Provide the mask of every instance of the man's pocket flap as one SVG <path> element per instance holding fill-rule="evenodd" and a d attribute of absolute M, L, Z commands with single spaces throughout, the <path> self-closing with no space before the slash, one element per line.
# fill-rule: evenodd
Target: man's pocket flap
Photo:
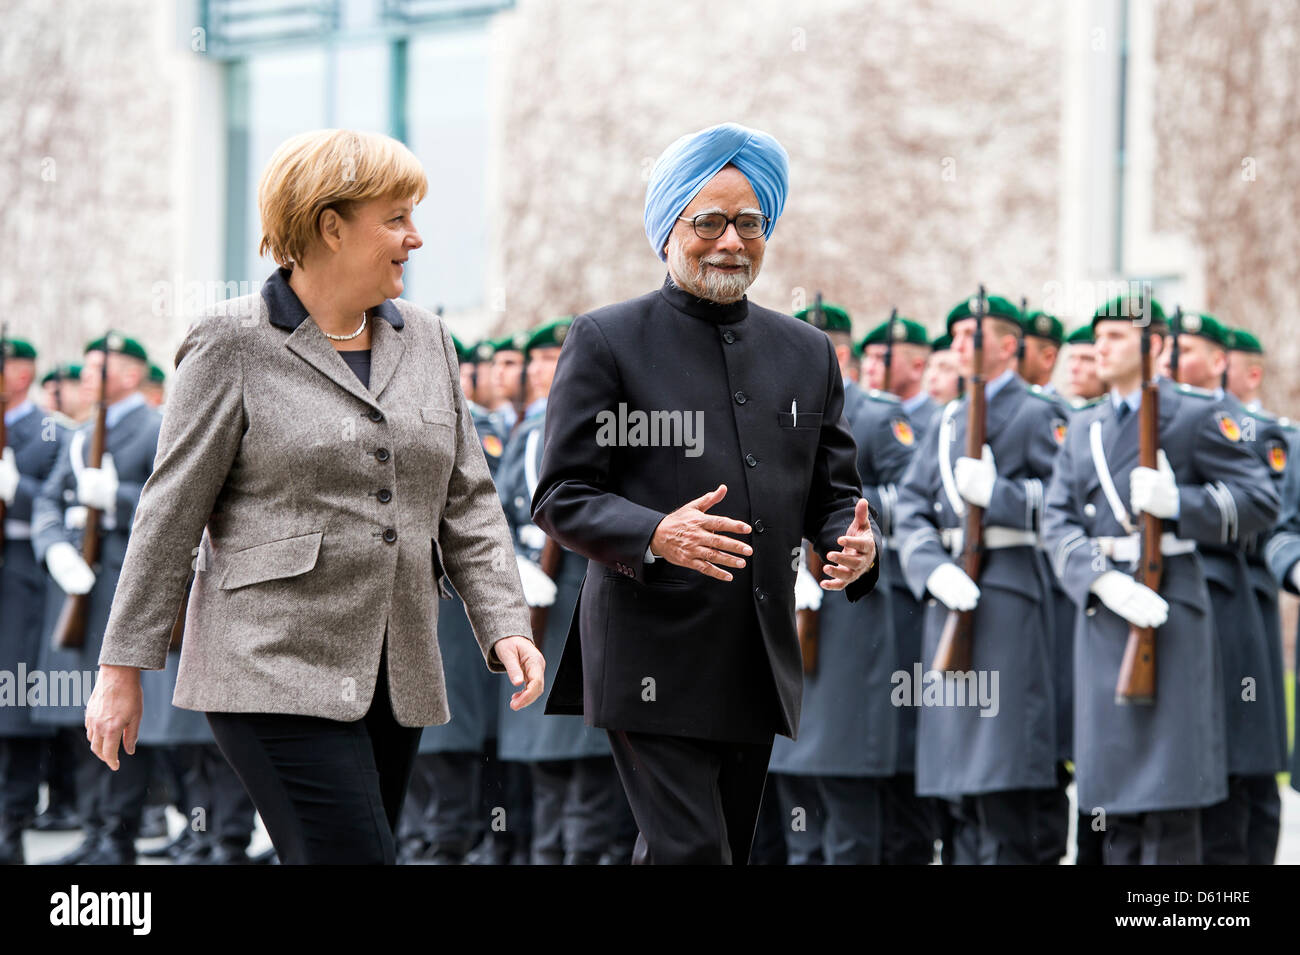
<path fill-rule="evenodd" d="M 421 407 L 420 412 L 422 420 L 427 423 L 443 425 L 449 427 L 455 427 L 457 419 L 456 414 L 453 410 L 434 407 Z"/>
<path fill-rule="evenodd" d="M 317 562 L 322 536 L 321 531 L 310 534 L 268 542 L 240 550 L 230 556 L 219 588 L 229 590 L 269 580 L 298 576 L 312 570 Z"/>

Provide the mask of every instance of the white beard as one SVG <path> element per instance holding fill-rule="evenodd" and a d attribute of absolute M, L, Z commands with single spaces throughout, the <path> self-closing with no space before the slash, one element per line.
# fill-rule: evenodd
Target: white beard
<path fill-rule="evenodd" d="M 669 243 L 668 256 L 670 275 L 676 284 L 697 297 L 721 304 L 729 304 L 739 300 L 754 280 L 753 261 L 747 256 L 738 256 L 730 261 L 720 260 L 714 264 L 744 264 L 744 271 L 732 274 L 721 272 L 704 267 L 711 257 L 701 258 L 698 270 L 692 270 L 680 243 L 674 240 Z"/>

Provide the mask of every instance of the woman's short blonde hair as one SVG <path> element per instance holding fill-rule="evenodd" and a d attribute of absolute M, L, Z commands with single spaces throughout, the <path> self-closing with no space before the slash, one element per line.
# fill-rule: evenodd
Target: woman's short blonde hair
<path fill-rule="evenodd" d="M 397 198 L 420 202 L 427 194 L 427 178 L 418 160 L 405 145 L 386 135 L 348 130 L 324 129 L 300 134 L 285 141 L 272 156 L 260 179 L 258 196 L 262 233 L 258 254 L 270 254 L 282 267 L 301 260 L 318 239 L 318 220 L 323 211 L 331 207 L 347 219 L 357 204 L 374 199 Z"/>

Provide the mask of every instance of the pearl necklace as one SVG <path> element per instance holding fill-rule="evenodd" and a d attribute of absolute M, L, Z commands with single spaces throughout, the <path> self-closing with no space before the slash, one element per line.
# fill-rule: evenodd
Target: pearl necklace
<path fill-rule="evenodd" d="M 334 341 L 348 341 L 357 338 L 365 329 L 367 325 L 367 315 L 363 312 L 361 323 L 357 330 L 350 334 L 344 335 L 335 335 L 321 330 L 326 337 Z"/>

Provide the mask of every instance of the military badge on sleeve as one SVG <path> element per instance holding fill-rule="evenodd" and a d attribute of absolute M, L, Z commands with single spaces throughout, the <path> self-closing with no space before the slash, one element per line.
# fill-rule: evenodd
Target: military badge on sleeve
<path fill-rule="evenodd" d="M 501 456 L 503 452 L 503 447 L 501 439 L 496 434 L 488 434 L 483 437 L 482 443 L 485 453 L 491 457 L 496 458 Z"/>
<path fill-rule="evenodd" d="M 1055 418 L 1052 423 L 1052 432 L 1055 440 L 1058 446 L 1063 444 L 1067 433 L 1067 422 L 1062 418 Z"/>
<path fill-rule="evenodd" d="M 891 421 L 891 431 L 895 439 L 901 444 L 905 446 L 913 446 L 915 438 L 914 432 L 907 420 L 900 418 L 896 418 Z"/>
<path fill-rule="evenodd" d="M 1267 458 L 1269 465 L 1275 473 L 1280 473 L 1284 471 L 1286 466 L 1287 456 L 1285 444 L 1277 439 L 1273 439 L 1268 442 L 1268 453 Z"/>
<path fill-rule="evenodd" d="M 1222 434 L 1230 441 L 1235 443 L 1239 441 L 1241 436 L 1240 428 L 1236 422 L 1229 414 L 1223 413 L 1218 416 L 1218 427 Z"/>

